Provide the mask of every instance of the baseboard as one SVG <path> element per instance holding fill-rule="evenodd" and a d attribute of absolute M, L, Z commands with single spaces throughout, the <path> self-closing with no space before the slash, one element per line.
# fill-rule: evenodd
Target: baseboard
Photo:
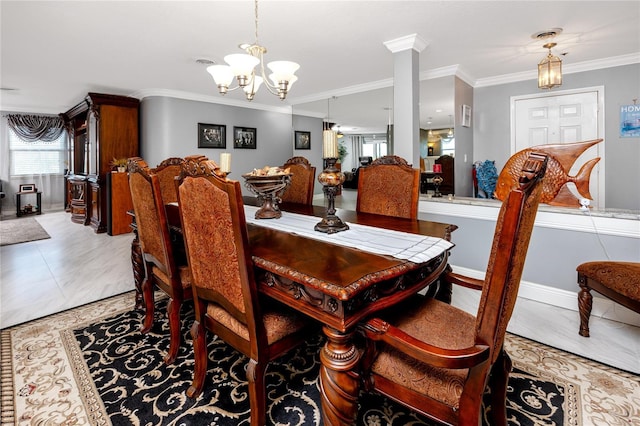
<path fill-rule="evenodd" d="M 521 281 L 518 297 L 578 312 L 577 292 L 568 291 L 526 281 Z M 598 297 L 597 293 L 593 292 L 593 303 L 591 316 L 598 317 L 619 322 L 633 326 L 640 327 L 640 314 L 634 312 L 608 299 L 602 297 Z M 462 267 L 452 266 L 454 272 L 474 278 L 480 279 L 484 279 L 484 272 Z"/>

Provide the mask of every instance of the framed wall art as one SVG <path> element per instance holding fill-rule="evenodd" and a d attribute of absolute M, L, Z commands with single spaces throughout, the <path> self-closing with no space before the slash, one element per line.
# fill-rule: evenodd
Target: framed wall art
<path fill-rule="evenodd" d="M 234 148 L 243 149 L 256 149 L 256 128 L 242 127 L 234 127 Z"/>
<path fill-rule="evenodd" d="M 298 150 L 302 150 L 309 149 L 311 148 L 310 143 L 310 132 L 308 131 L 295 131 L 295 141 L 294 148 Z"/>
<path fill-rule="evenodd" d="M 226 149 L 226 125 L 198 123 L 198 148 L 215 148 Z"/>
<path fill-rule="evenodd" d="M 471 126 L 471 107 L 468 105 L 462 105 L 461 126 L 466 127 L 468 127 L 467 128 Z"/>

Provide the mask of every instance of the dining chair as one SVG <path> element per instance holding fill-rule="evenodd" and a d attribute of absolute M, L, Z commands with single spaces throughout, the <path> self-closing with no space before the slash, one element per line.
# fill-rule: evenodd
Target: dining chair
<path fill-rule="evenodd" d="M 310 205 L 313 203 L 313 199 L 315 179 L 316 168 L 310 164 L 306 157 L 296 156 L 287 160 L 281 168 L 285 169 L 289 168 L 292 174 L 291 183 L 284 193 L 280 197 L 283 202 L 289 202 Z"/>
<path fill-rule="evenodd" d="M 145 307 L 145 315 L 141 331 L 145 333 L 149 332 L 153 326 L 155 306 L 154 291 L 156 287 L 168 295 L 169 299 L 167 310 L 170 332 L 170 342 L 168 352 L 164 359 L 166 364 L 171 364 L 175 361 L 181 341 L 180 312 L 183 301 L 192 299 L 191 281 L 187 264 L 179 265 L 174 254 L 159 177 L 148 166 L 144 160 L 138 157 L 132 157 L 128 162 L 129 182 L 133 204 L 138 236 L 144 264 L 145 275 L 142 285 L 142 290 Z"/>
<path fill-rule="evenodd" d="M 363 360 L 363 381 L 366 389 L 377 391 L 402 404 L 432 419 L 451 425 L 480 425 L 483 394 L 488 383 L 490 389 L 492 425 L 506 425 L 506 389 L 511 361 L 503 346 L 507 326 L 514 307 L 542 189 L 542 179 L 546 171 L 547 157 L 543 154 L 532 153 L 522 168 L 519 184 L 506 197 L 499 212 L 492 247 L 484 280 L 473 279 L 448 271 L 443 278 L 448 282 L 483 291 L 476 316 L 433 298 L 416 297 L 376 318 L 370 320 L 360 327 L 367 346 Z"/>
<path fill-rule="evenodd" d="M 357 198 L 356 203 L 356 210 L 360 212 L 416 219 L 418 208 L 420 176 L 420 171 L 411 167 L 403 158 L 391 155 L 382 157 L 375 160 L 369 165 L 359 169 Z"/>
<path fill-rule="evenodd" d="M 164 160 L 156 167 L 152 170 L 158 177 L 160 185 L 160 191 L 162 195 L 163 201 L 166 204 L 174 202 L 177 202 L 177 190 L 175 180 L 176 177 L 180 175 L 183 159 L 178 157 L 171 157 Z"/>
<path fill-rule="evenodd" d="M 199 167 L 191 167 L 197 174 L 187 174 L 179 185 L 178 193 L 181 221 L 189 265 L 193 279 L 192 287 L 195 311 L 195 320 L 191 329 L 195 361 L 193 381 L 187 392 L 188 397 L 197 397 L 204 388 L 208 360 L 206 330 L 210 331 L 249 358 L 246 371 L 248 382 L 252 425 L 264 426 L 266 414 L 265 372 L 268 363 L 303 342 L 309 337 L 308 322 L 298 314 L 273 300 L 259 297 L 256 285 L 240 184 L 217 175 L 213 169 L 207 170 L 207 163 L 201 163 Z"/>

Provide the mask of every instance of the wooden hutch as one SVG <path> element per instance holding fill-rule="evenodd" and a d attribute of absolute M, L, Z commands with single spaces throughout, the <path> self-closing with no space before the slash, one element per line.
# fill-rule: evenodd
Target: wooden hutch
<path fill-rule="evenodd" d="M 121 220 L 130 220 L 129 216 L 118 211 L 124 209 L 125 214 L 131 203 L 127 184 L 120 182 L 128 179 L 125 173 L 111 173 L 113 169 L 111 162 L 114 158 L 126 158 L 139 156 L 139 99 L 127 97 L 89 92 L 85 99 L 61 115 L 70 137 L 69 171 L 66 177 L 67 183 L 66 204 L 73 222 L 90 225 L 98 234 L 113 229 L 123 229 L 123 224 L 115 223 Z M 113 208 L 120 209 L 114 213 Z"/>

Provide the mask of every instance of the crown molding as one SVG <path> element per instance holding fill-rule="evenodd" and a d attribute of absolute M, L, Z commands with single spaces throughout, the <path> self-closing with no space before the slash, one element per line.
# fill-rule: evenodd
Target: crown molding
<path fill-rule="evenodd" d="M 619 56 L 571 64 L 563 64 L 563 75 L 581 72 L 590 71 L 627 65 L 631 64 L 640 63 L 640 52 L 632 54 Z M 537 79 L 537 70 L 533 69 L 529 71 L 477 79 L 471 84 L 474 88 L 491 86 L 528 80 Z"/>
<path fill-rule="evenodd" d="M 186 100 L 218 104 L 237 107 L 289 114 L 293 111 L 291 105 L 281 106 L 275 106 L 221 97 L 222 96 L 213 96 L 198 94 L 189 92 L 165 89 L 143 89 L 128 95 L 142 100 L 149 97 L 167 97 Z"/>
<path fill-rule="evenodd" d="M 420 36 L 416 33 L 401 37 L 391 40 L 383 42 L 384 46 L 393 53 L 395 53 L 412 49 L 420 52 L 424 50 L 429 44 Z"/>
<path fill-rule="evenodd" d="M 346 87 L 302 97 L 288 98 L 290 104 L 294 105 L 330 99 L 334 96 L 338 97 L 343 96 L 360 93 L 368 91 L 391 87 L 393 86 L 393 78 L 381 80 Z"/>

